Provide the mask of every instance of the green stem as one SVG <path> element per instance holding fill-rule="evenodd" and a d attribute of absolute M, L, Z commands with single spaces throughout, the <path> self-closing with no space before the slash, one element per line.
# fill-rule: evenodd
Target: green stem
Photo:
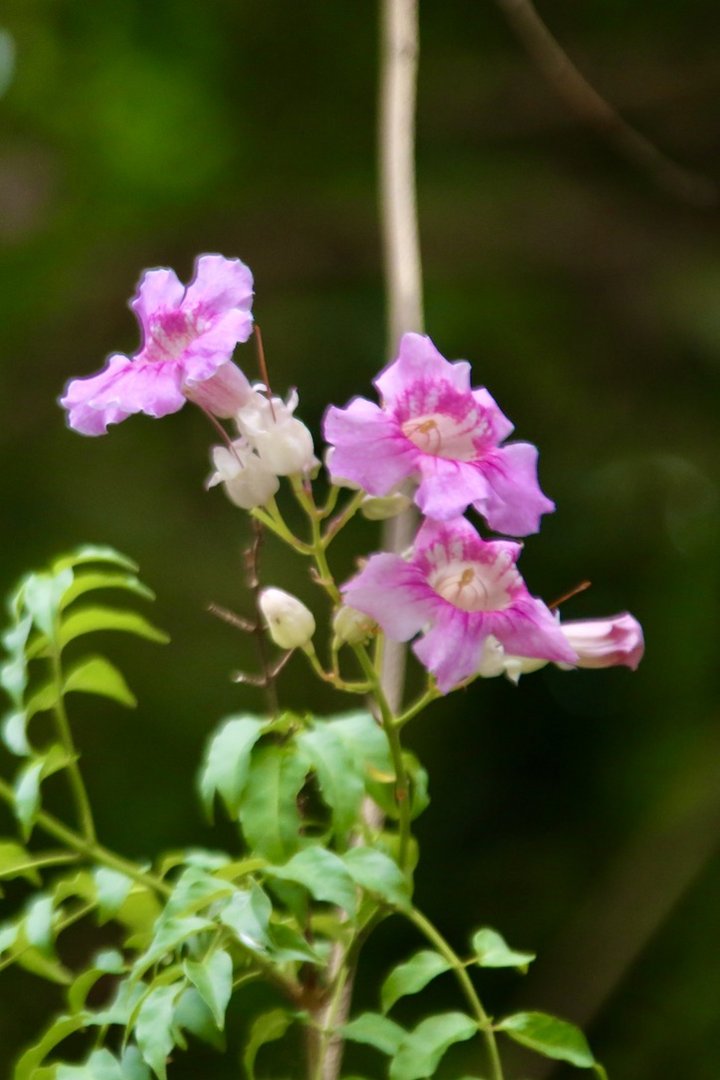
<path fill-rule="evenodd" d="M 503 1072 L 496 1041 L 491 1021 L 483 1007 L 462 961 L 436 927 L 415 907 L 406 914 L 409 919 L 448 962 L 455 973 L 464 995 L 476 1018 L 484 1039 L 491 1072 L 491 1080 L 504 1080 Z"/>
<path fill-rule="evenodd" d="M 361 666 L 373 686 L 373 692 L 379 706 L 384 730 L 387 738 L 395 772 L 395 789 L 399 820 L 399 856 L 398 861 L 402 870 L 407 870 L 407 864 L 411 831 L 409 783 L 404 761 L 398 723 L 389 705 L 374 665 L 366 649 L 362 646 L 355 646 L 354 650 Z"/>
<path fill-rule="evenodd" d="M 329 524 L 322 539 L 323 547 L 327 548 L 332 541 L 338 534 L 348 523 L 358 510 L 365 496 L 365 492 L 360 491 L 356 493 L 343 509 Z"/>
<path fill-rule="evenodd" d="M 397 717 L 395 723 L 396 727 L 400 729 L 409 721 L 425 709 L 428 705 L 441 696 L 440 692 L 435 686 L 431 686 L 423 695 L 404 712 Z"/>
<path fill-rule="evenodd" d="M 337 671 L 329 672 L 324 669 L 311 643 L 302 649 L 313 670 L 322 681 L 329 683 L 337 689 L 348 693 L 359 694 L 366 694 L 373 689 L 368 682 L 349 682 L 343 679 Z"/>
<path fill-rule="evenodd" d="M 300 554 L 307 555 L 312 554 L 312 549 L 306 544 L 294 535 L 285 523 L 273 498 L 264 508 L 257 507 L 250 511 L 251 516 L 280 538 Z"/>
<path fill-rule="evenodd" d="M 95 841 L 90 841 L 72 830 L 52 815 L 44 811 L 39 811 L 35 816 L 36 824 L 47 833 L 53 836 L 67 847 L 88 859 L 117 870 L 133 880 L 166 897 L 170 896 L 172 889 L 156 876 L 143 870 L 135 863 L 109 850 Z M 0 797 L 10 805 L 14 806 L 15 796 L 12 787 L 3 780 L 0 780 Z"/>
<path fill-rule="evenodd" d="M 90 802 L 77 760 L 78 755 L 75 747 L 63 699 L 62 692 L 53 710 L 57 732 L 68 759 L 66 769 L 80 827 L 87 842 L 92 844 L 96 839 L 96 832 Z M 53 655 L 53 674 L 58 686 L 62 687 L 62 674 L 59 656 Z"/>

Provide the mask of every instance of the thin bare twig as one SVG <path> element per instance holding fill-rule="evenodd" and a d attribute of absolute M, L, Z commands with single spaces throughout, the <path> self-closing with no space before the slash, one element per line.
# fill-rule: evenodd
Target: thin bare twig
<path fill-rule="evenodd" d="M 710 179 L 678 164 L 657 148 L 648 138 L 633 127 L 600 95 L 581 73 L 543 21 L 531 0 L 494 0 L 516 35 L 541 72 L 570 109 L 582 120 L 601 134 L 633 165 L 646 171 L 656 185 L 677 199 L 701 208 L 717 206 L 719 195 L 717 185 Z"/>

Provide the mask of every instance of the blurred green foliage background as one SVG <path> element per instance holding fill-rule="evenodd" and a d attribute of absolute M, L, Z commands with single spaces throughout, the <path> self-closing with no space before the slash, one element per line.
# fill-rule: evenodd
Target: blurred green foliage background
<path fill-rule="evenodd" d="M 527 544 L 521 565 L 532 590 L 550 600 L 587 577 L 594 587 L 564 606 L 566 618 L 631 609 L 646 627 L 648 654 L 639 672 L 541 672 L 519 685 L 488 681 L 433 707 L 409 737 L 431 770 L 432 805 L 417 825 L 423 852 L 417 897 L 461 950 L 472 927 L 488 923 L 541 957 L 528 977 L 492 975 L 482 985 L 490 1010 L 536 1006 L 581 1022 L 613 1078 L 717 1080 L 720 1002 L 720 712 L 718 708 L 720 303 L 718 213 L 673 199 L 576 121 L 529 62 L 494 4 L 475 0 L 424 1 L 419 109 L 419 192 L 429 332 L 446 357 L 466 357 L 525 437 L 541 446 L 541 480 L 559 510 Z M 143 268 L 168 264 L 187 280 L 196 253 L 215 251 L 245 259 L 256 275 L 257 303 L 274 389 L 299 386 L 302 416 L 317 432 L 324 407 L 363 392 L 384 360 L 384 313 L 375 183 L 376 8 L 369 0 L 220 0 L 200 6 L 190 0 L 5 0 L 0 18 L 15 46 L 15 69 L 0 102 L 0 409 L 2 585 L 82 540 L 109 543 L 135 557 L 159 598 L 153 617 L 173 635 L 170 648 L 110 641 L 142 703 L 135 714 L 79 703 L 75 727 L 104 842 L 139 858 L 179 845 L 235 843 L 229 827 L 214 835 L 202 822 L 192 780 L 210 728 L 231 710 L 262 707 L 256 692 L 230 683 L 229 672 L 254 662 L 247 641 L 205 612 L 209 600 L 247 611 L 240 557 L 248 521 L 216 492 L 203 491 L 212 431 L 191 408 L 160 423 L 136 417 L 95 441 L 68 432 L 55 401 L 67 378 L 97 371 L 109 351 L 134 351 L 138 331 L 126 305 Z M 717 5 L 706 0 L 544 0 L 541 13 L 599 89 L 664 150 L 707 175 L 717 174 L 720 115 Z M 0 1077 L 61 998 L 54 989 L 14 969 L 0 980 Z M 379 973 L 419 945 L 410 932 L 392 921 L 381 928 L 361 970 L 357 1002 L 374 1008 Z M 297 658 L 280 684 L 283 702 L 329 711 L 347 706 L 311 681 Z M 265 557 L 266 579 L 313 599 L 306 570 L 269 542 Z M 224 1061 L 194 1049 L 175 1064 L 175 1077 L 237 1077 L 237 1046 Z M 443 1078 L 479 1069 L 462 1046 L 440 1066 Z M 266 1076 L 301 1075 L 290 1062 L 266 1053 Z M 262 1005 L 248 992 L 235 1011 L 240 1031 Z M 97 942 L 70 936 L 67 959 L 82 961 Z M 540 1080 L 543 1064 L 523 1057 L 510 1074 Z M 458 1007 L 452 984 L 439 981 L 434 1006 Z M 377 529 L 365 523 L 357 547 L 372 551 Z M 352 567 L 348 547 L 335 563 L 341 577 Z M 238 359 L 253 371 L 254 351 L 247 345 Z M 423 1001 L 411 1001 L 404 1016 L 419 1017 Z M 377 1076 L 379 1059 L 358 1064 Z"/>

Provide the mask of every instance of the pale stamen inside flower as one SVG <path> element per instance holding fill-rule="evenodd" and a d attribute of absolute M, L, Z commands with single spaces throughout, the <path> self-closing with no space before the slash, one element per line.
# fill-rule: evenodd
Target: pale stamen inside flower
<path fill-rule="evenodd" d="M 435 413 L 409 419 L 402 424 L 403 434 L 423 452 L 434 456 L 461 461 L 472 461 L 478 456 L 476 441 L 484 438 L 488 432 L 488 421 L 473 408 L 461 418 L 456 418 L 443 413 Z"/>
<path fill-rule="evenodd" d="M 434 571 L 428 579 L 431 586 L 441 597 L 461 610 L 470 612 L 483 611 L 497 611 L 506 609 L 512 602 L 512 589 L 517 579 L 517 574 L 513 567 L 502 565 L 503 560 L 499 559 L 490 564 L 471 562 L 452 561 Z"/>

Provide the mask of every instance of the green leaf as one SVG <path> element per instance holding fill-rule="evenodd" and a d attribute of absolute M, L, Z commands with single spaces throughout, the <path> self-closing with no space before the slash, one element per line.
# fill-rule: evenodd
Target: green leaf
<path fill-rule="evenodd" d="M 270 953 L 274 961 L 278 963 L 290 962 L 294 961 L 317 964 L 326 962 L 327 956 L 319 951 L 319 947 L 311 945 L 302 934 L 286 923 L 275 923 L 270 926 Z"/>
<path fill-rule="evenodd" d="M 575 1025 L 541 1012 L 522 1012 L 506 1017 L 496 1025 L 496 1030 L 504 1032 L 517 1042 L 549 1058 L 565 1061 L 582 1068 L 591 1068 L 597 1065 L 583 1033 Z"/>
<path fill-rule="evenodd" d="M 394 1056 L 407 1033 L 401 1026 L 381 1014 L 370 1012 L 365 1012 L 341 1028 L 344 1037 L 352 1041 L 372 1046 L 384 1054 Z"/>
<path fill-rule="evenodd" d="M 347 912 L 350 917 L 354 916 L 356 909 L 356 887 L 353 879 L 340 857 L 323 847 L 312 845 L 295 854 L 283 867 L 267 867 L 266 875 L 302 884 L 315 899 L 335 904 Z"/>
<path fill-rule="evenodd" d="M 25 707 L 26 723 L 36 714 L 45 711 L 49 711 L 55 707 L 60 697 L 60 687 L 53 681 L 44 685 L 37 690 L 30 699 Z"/>
<path fill-rule="evenodd" d="M 243 1064 L 249 1080 L 255 1080 L 255 1060 L 260 1049 L 269 1042 L 281 1039 L 295 1018 L 285 1010 L 278 1008 L 262 1014 L 256 1018 L 249 1032 L 248 1041 L 243 1058 Z"/>
<path fill-rule="evenodd" d="M 22 658 L 24 654 L 26 645 L 32 626 L 32 617 L 29 613 L 22 617 L 18 615 L 16 623 L 3 632 L 1 639 L 5 649 L 16 658 Z"/>
<path fill-rule="evenodd" d="M 175 1029 L 182 1029 L 216 1049 L 221 1051 L 225 1049 L 225 1037 L 218 1027 L 209 1007 L 194 987 L 187 987 L 180 997 L 175 1008 L 174 1021 Z"/>
<path fill-rule="evenodd" d="M 298 849 L 301 823 L 297 807 L 297 797 L 305 781 L 308 768 L 306 760 L 298 754 L 292 745 L 267 744 L 257 747 L 253 750 L 248 778 L 242 798 L 240 810 L 240 819 L 244 835 L 249 847 L 272 862 L 282 864 Z"/>
<path fill-rule="evenodd" d="M 199 782 L 201 796 L 208 818 L 212 819 L 212 812 L 215 793 L 219 793 L 232 819 L 237 816 L 243 791 L 248 775 L 251 752 L 267 724 L 267 720 L 251 715 L 243 715 L 229 718 L 212 738 L 207 748 Z"/>
<path fill-rule="evenodd" d="M 25 608 L 32 616 L 35 626 L 50 639 L 54 639 L 56 619 L 61 599 L 64 593 L 73 582 L 73 571 L 69 568 L 64 568 L 54 574 L 42 573 L 28 575 L 22 587 L 22 600 Z"/>
<path fill-rule="evenodd" d="M 183 917 L 197 912 L 207 907 L 215 901 L 233 893 L 233 885 L 229 882 L 209 874 L 200 866 L 187 866 L 180 876 L 174 886 L 165 908 L 165 917 Z"/>
<path fill-rule="evenodd" d="M 360 710 L 326 719 L 323 723 L 337 735 L 349 750 L 354 760 L 361 763 L 366 774 L 372 771 L 380 773 L 394 775 L 394 771 L 387 738 L 382 728 L 369 712 Z"/>
<path fill-rule="evenodd" d="M 13 1075 L 13 1080 L 31 1080 L 36 1070 L 55 1047 L 67 1037 L 84 1027 L 87 1019 L 86 1014 L 79 1014 L 74 1016 L 60 1016 L 51 1025 L 36 1045 L 25 1052 L 17 1062 Z"/>
<path fill-rule="evenodd" d="M 93 1052 L 85 1063 L 81 1065 L 58 1064 L 55 1076 L 57 1080 L 123 1080 L 120 1064 L 108 1049 L 101 1049 Z"/>
<path fill-rule="evenodd" d="M 133 881 L 124 874 L 110 868 L 100 867 L 93 871 L 98 907 L 98 917 L 101 925 L 116 915 L 123 905 L 133 886 Z"/>
<path fill-rule="evenodd" d="M 268 927 L 273 907 L 269 898 L 259 885 L 253 882 L 249 889 L 236 892 L 220 912 L 220 921 L 232 931 L 243 945 L 253 951 L 264 953 L 269 945 Z"/>
<path fill-rule="evenodd" d="M 24 839 L 29 839 L 33 829 L 35 818 L 40 807 L 40 785 L 44 764 L 43 760 L 35 760 L 22 769 L 18 775 L 14 788 L 14 810 L 21 827 L 21 831 Z"/>
<path fill-rule="evenodd" d="M 28 904 L 23 922 L 27 943 L 46 956 L 52 956 L 54 939 L 53 932 L 53 898 L 42 894 L 32 899 Z"/>
<path fill-rule="evenodd" d="M 2 739 L 8 750 L 16 756 L 27 757 L 33 753 L 28 741 L 26 728 L 28 719 L 25 710 L 18 710 L 5 715 L 2 724 Z"/>
<path fill-rule="evenodd" d="M 168 635 L 152 624 L 141 615 L 133 611 L 102 606 L 88 606 L 83 608 L 72 610 L 63 621 L 59 636 L 59 645 L 62 649 L 71 641 L 84 634 L 111 630 L 131 633 L 143 638 L 160 643 L 166 643 L 170 640 Z"/>
<path fill-rule="evenodd" d="M 72 584 L 65 592 L 61 601 L 61 609 L 65 608 L 80 596 L 90 591 L 102 589 L 121 589 L 129 591 L 147 600 L 155 600 L 155 594 L 134 575 L 122 574 L 92 570 L 77 574 Z"/>
<path fill-rule="evenodd" d="M 123 1080 L 128 1074 L 123 1071 L 121 1063 L 106 1049 L 100 1049 L 92 1052 L 86 1063 L 77 1066 L 59 1063 L 54 1080 Z M 146 1071 L 145 1076 L 149 1076 Z"/>
<path fill-rule="evenodd" d="M 401 870 L 391 858 L 378 850 L 368 847 L 355 847 L 343 854 L 342 859 L 354 881 L 364 889 L 402 910 L 408 908 L 410 901 L 410 885 Z"/>
<path fill-rule="evenodd" d="M 133 560 L 107 545 L 92 545 L 88 544 L 80 547 L 73 551 L 54 560 L 52 564 L 52 570 L 56 572 L 67 567 L 72 567 L 95 562 L 108 563 L 133 572 L 138 571 L 138 566 Z"/>
<path fill-rule="evenodd" d="M 133 978 L 137 979 L 143 976 L 148 969 L 168 956 L 172 955 L 187 939 L 205 931 L 213 929 L 215 924 L 210 920 L 192 916 L 181 918 L 175 918 L 169 917 L 164 913 L 158 921 L 151 944 L 147 951 L 139 956 L 133 967 Z"/>
<path fill-rule="evenodd" d="M 516 951 L 510 948 L 501 935 L 491 928 L 481 928 L 472 935 L 472 947 L 477 964 L 482 967 L 492 968 L 513 967 L 526 971 L 528 966 L 536 957 L 534 953 Z"/>
<path fill-rule="evenodd" d="M 446 959 L 433 950 L 423 950 L 418 952 L 407 961 L 395 967 L 386 978 L 381 989 L 381 1000 L 383 1012 L 388 1012 L 400 997 L 417 993 L 439 975 L 449 970 L 451 966 Z"/>
<path fill-rule="evenodd" d="M 7 661 L 0 669 L 0 683 L 7 692 L 15 705 L 21 708 L 24 691 L 27 685 L 27 672 L 24 657 L 20 656 Z"/>
<path fill-rule="evenodd" d="M 37 871 L 35 863 L 36 857 L 32 855 L 16 842 L 3 840 L 0 844 L 0 879 L 9 879 L 22 876 L 37 886 L 41 884 L 41 878 Z"/>
<path fill-rule="evenodd" d="M 124 960 L 122 954 L 116 950 L 106 950 L 95 957 L 90 967 L 79 974 L 68 990 L 68 1006 L 72 1014 L 84 1011 L 87 997 L 93 987 L 100 979 L 109 974 L 120 975 L 124 970 Z"/>
<path fill-rule="evenodd" d="M 121 672 L 103 656 L 91 656 L 84 658 L 69 671 L 63 686 L 63 693 L 78 692 L 91 693 L 106 697 L 133 709 L 137 704 L 137 700 L 128 686 Z"/>
<path fill-rule="evenodd" d="M 140 1007 L 135 1024 L 135 1037 L 144 1059 L 159 1080 L 166 1080 L 166 1062 L 175 1044 L 172 1029 L 175 1003 L 181 989 L 178 983 L 165 986 L 160 985 L 151 990 Z"/>
<path fill-rule="evenodd" d="M 233 967 L 231 957 L 226 951 L 219 949 L 200 962 L 185 960 L 184 971 L 210 1009 L 218 1029 L 223 1030 L 225 1014 L 232 992 L 232 983 Z"/>
<path fill-rule="evenodd" d="M 319 723 L 309 730 L 301 732 L 297 737 L 297 743 L 306 754 L 309 761 L 315 770 L 323 799 L 332 811 L 334 832 L 340 843 L 345 843 L 349 832 L 357 822 L 364 793 L 363 762 L 353 757 L 349 749 L 330 725 Z"/>
<path fill-rule="evenodd" d="M 476 1021 L 463 1013 L 452 1012 L 429 1017 L 419 1023 L 414 1030 L 406 1035 L 390 1065 L 389 1076 L 390 1080 L 423 1080 L 434 1075 L 439 1062 L 451 1045 L 471 1038 L 478 1030 Z"/>

